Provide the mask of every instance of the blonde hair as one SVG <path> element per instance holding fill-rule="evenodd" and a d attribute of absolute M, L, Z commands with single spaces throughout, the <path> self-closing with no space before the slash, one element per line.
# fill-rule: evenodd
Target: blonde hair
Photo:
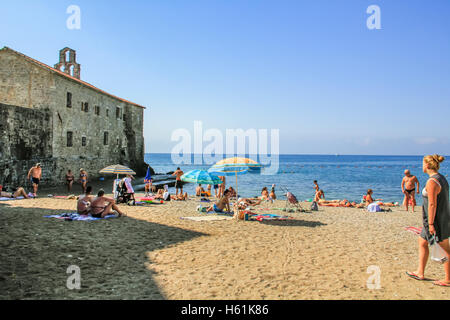
<path fill-rule="evenodd" d="M 440 167 L 440 163 L 444 161 L 445 159 L 443 156 L 436 154 L 432 155 L 428 155 L 423 158 L 424 161 L 427 165 L 428 169 L 438 171 Z"/>

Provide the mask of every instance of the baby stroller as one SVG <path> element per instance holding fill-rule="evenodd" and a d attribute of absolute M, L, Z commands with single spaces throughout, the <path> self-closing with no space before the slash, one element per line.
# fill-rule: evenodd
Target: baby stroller
<path fill-rule="evenodd" d="M 133 198 L 133 193 L 129 193 L 126 191 L 128 191 L 126 186 L 124 180 L 116 179 L 115 182 L 115 189 L 113 193 L 114 193 L 115 199 L 117 204 L 124 203 L 128 205 L 135 205 L 135 201 Z"/>
<path fill-rule="evenodd" d="M 287 188 L 283 187 L 281 187 L 286 193 L 285 195 L 287 199 L 286 200 L 286 204 L 284 209 L 283 210 L 283 211 L 294 212 L 296 211 L 293 209 L 288 209 L 288 206 L 291 205 L 295 207 L 297 212 L 305 212 L 300 203 L 295 196 L 290 192 L 289 192 Z"/>

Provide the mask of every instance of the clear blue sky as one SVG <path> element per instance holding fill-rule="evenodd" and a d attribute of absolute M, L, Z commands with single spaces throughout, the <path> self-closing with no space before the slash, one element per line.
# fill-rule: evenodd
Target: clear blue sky
<path fill-rule="evenodd" d="M 59 49 L 68 46 L 76 50 L 82 79 L 111 93 L 146 106 L 145 125 L 146 152 L 169 152 L 175 144 L 169 140 L 174 129 L 183 128 L 193 131 L 193 120 L 202 120 L 204 128 L 280 129 L 280 153 L 357 154 L 401 154 L 450 153 L 450 0 L 400 0 L 392 1 L 370 0 L 314 0 L 304 1 L 232 0 L 86 1 L 82 0 L 58 1 L 0 1 L 0 47 L 7 46 L 50 65 L 57 62 Z M 81 30 L 66 29 L 67 7 L 73 3 L 81 8 Z M 367 6 L 377 4 L 381 10 L 381 30 L 369 30 L 366 26 Z"/>

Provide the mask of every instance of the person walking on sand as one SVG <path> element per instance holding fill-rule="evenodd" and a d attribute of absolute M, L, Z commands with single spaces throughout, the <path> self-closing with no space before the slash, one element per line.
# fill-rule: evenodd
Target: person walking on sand
<path fill-rule="evenodd" d="M 449 243 L 450 231 L 450 215 L 449 192 L 449 184 L 445 177 L 439 173 L 440 163 L 446 159 L 442 156 L 436 154 L 423 157 L 423 172 L 428 174 L 429 178 L 424 189 L 422 190 L 423 202 L 423 227 L 418 241 L 419 247 L 419 264 L 418 269 L 414 272 L 405 272 L 410 277 L 417 280 L 426 280 L 425 275 L 425 268 L 428 260 L 429 252 L 429 244 L 433 244 L 434 238 L 445 251 L 447 255 L 447 261 L 443 263 L 445 275 L 445 279 L 434 281 L 433 284 L 440 286 L 450 287 L 450 247 Z"/>
<path fill-rule="evenodd" d="M 172 174 L 172 176 L 176 176 L 175 189 L 176 187 L 176 196 L 178 196 L 178 191 L 180 188 L 180 194 L 182 197 L 183 193 L 183 182 L 181 179 L 181 177 L 184 173 L 180 168 L 179 166 L 176 171 Z"/>
<path fill-rule="evenodd" d="M 125 216 L 125 214 L 120 210 L 116 204 L 114 199 L 113 198 L 105 197 L 104 194 L 105 194 L 104 190 L 100 189 L 97 195 L 97 197 L 95 197 L 91 203 L 91 211 L 90 211 L 92 216 L 98 218 L 103 218 L 108 215 L 112 215 L 114 214 L 113 210 L 114 210 L 118 213 L 120 217 Z"/>
<path fill-rule="evenodd" d="M 415 192 L 419 193 L 420 188 L 419 183 L 419 181 L 416 176 L 412 175 L 411 176 L 410 170 L 405 170 L 404 173 L 405 177 L 402 180 L 401 186 L 402 190 L 402 193 L 405 195 L 403 204 L 404 203 L 406 211 L 408 211 L 408 208 L 411 201 L 412 208 L 412 212 L 414 212 L 414 208 L 416 204 L 415 196 Z M 417 184 L 417 189 L 416 187 Z"/>
<path fill-rule="evenodd" d="M 30 180 L 31 177 L 31 181 L 33 188 L 33 196 L 36 197 L 37 195 L 38 188 L 40 181 L 42 177 L 42 170 L 40 162 L 39 164 L 38 162 L 35 166 L 30 169 L 27 176 L 27 180 Z"/>
<path fill-rule="evenodd" d="M 82 168 L 80 170 L 79 180 L 81 184 L 83 191 L 83 193 L 86 193 L 86 189 L 88 180 L 88 175 L 86 171 Z"/>
<path fill-rule="evenodd" d="M 72 187 L 74 180 L 74 176 L 72 172 L 70 171 L 72 170 L 68 170 L 67 174 L 66 175 L 66 183 L 68 188 L 68 192 L 70 193 L 72 189 Z"/>

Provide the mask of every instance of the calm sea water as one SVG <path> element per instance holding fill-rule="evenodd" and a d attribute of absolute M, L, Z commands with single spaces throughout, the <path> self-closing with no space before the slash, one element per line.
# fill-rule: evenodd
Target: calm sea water
<path fill-rule="evenodd" d="M 317 180 L 327 199 L 346 199 L 359 201 L 369 188 L 373 189 L 375 198 L 381 198 L 385 201 L 402 201 L 401 183 L 403 176 L 403 171 L 407 168 L 418 177 L 421 190 L 427 180 L 427 176 L 422 171 L 422 156 L 389 156 L 333 155 L 279 155 L 279 172 L 274 175 L 263 175 L 255 173 L 249 173 L 238 176 L 239 194 L 245 197 L 251 197 L 260 195 L 261 189 L 266 185 L 270 190 L 271 184 L 276 184 L 276 191 L 279 198 L 284 199 L 280 186 L 285 187 L 300 200 L 304 200 L 312 198 L 314 194 L 313 181 Z M 175 170 L 178 165 L 185 172 L 195 169 L 207 169 L 211 166 L 205 165 L 181 164 L 173 164 L 170 154 L 145 154 L 145 160 L 159 173 L 164 173 Z M 446 177 L 449 172 L 450 158 L 441 164 L 441 173 Z M 227 186 L 235 186 L 236 182 L 235 177 L 227 177 Z M 184 189 L 190 194 L 194 193 L 195 185 L 187 184 Z M 417 196 L 418 204 L 422 203 L 421 196 Z"/>

